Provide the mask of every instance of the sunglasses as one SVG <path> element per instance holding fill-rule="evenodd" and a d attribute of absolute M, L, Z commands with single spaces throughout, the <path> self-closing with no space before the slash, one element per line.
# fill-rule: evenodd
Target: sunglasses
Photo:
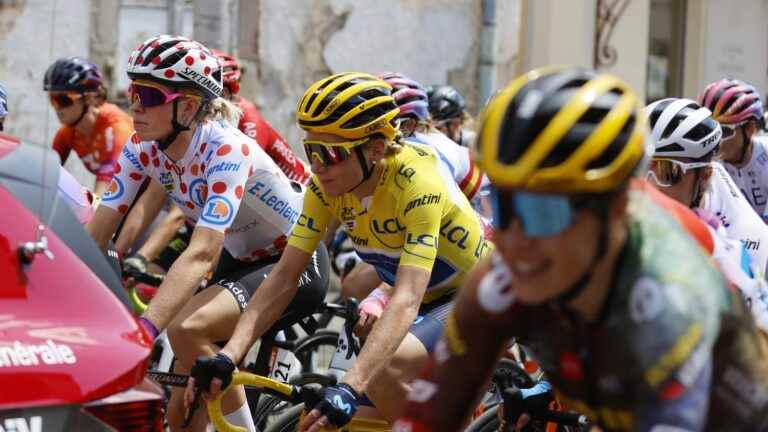
<path fill-rule="evenodd" d="M 72 106 L 75 102 L 83 97 L 83 94 L 77 93 L 50 93 L 49 97 L 51 104 L 56 108 L 66 108 Z"/>
<path fill-rule="evenodd" d="M 573 225 L 574 219 L 574 213 L 580 206 L 567 196 L 516 191 L 502 190 L 492 186 L 489 195 L 494 216 L 493 220 L 496 229 L 505 230 L 517 219 L 521 222 L 522 230 L 528 238 L 545 238 L 558 235 Z"/>
<path fill-rule="evenodd" d="M 183 96 L 194 97 L 199 96 L 176 92 L 171 92 L 158 86 L 148 83 L 142 83 L 134 82 L 129 86 L 128 93 L 132 104 L 137 102 L 144 108 L 151 108 L 167 104 Z"/>
<path fill-rule="evenodd" d="M 722 141 L 728 140 L 732 138 L 736 135 L 737 130 L 748 122 L 743 122 L 733 125 L 721 125 L 722 133 Z"/>
<path fill-rule="evenodd" d="M 352 149 L 369 141 L 372 138 L 364 138 L 359 140 L 343 142 L 327 142 L 315 140 L 304 140 L 304 147 L 308 160 L 311 164 L 315 159 L 324 166 L 333 166 L 346 160 L 351 156 Z"/>
<path fill-rule="evenodd" d="M 647 172 L 646 179 L 662 187 L 671 187 L 680 182 L 683 176 L 689 171 L 706 167 L 711 166 L 711 162 L 697 162 L 687 163 L 671 159 L 654 159 L 652 162 L 652 169 Z"/>

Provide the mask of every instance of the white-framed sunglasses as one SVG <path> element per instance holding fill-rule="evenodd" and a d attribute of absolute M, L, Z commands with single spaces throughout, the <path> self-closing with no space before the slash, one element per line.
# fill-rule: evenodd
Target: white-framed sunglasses
<path fill-rule="evenodd" d="M 688 163 L 673 159 L 663 159 L 660 158 L 652 160 L 651 169 L 647 170 L 646 179 L 656 184 L 661 187 L 671 187 L 678 183 L 687 172 L 693 170 L 711 166 L 711 162 L 692 162 Z M 663 170 L 659 169 L 664 163 L 668 163 L 672 165 L 669 169 Z M 679 169 L 676 173 L 672 166 L 675 166 Z M 666 175 L 655 172 L 657 171 L 666 173 Z"/>

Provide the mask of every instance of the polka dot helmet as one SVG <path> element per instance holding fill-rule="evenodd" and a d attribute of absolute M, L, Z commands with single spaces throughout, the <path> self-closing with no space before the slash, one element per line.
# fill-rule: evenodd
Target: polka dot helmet
<path fill-rule="evenodd" d="M 143 79 L 154 81 L 167 86 L 176 88 L 180 87 L 193 88 L 201 92 L 210 100 L 220 96 L 223 88 L 222 77 L 222 70 L 219 60 L 210 50 L 200 43 L 181 36 L 160 35 L 151 38 L 140 44 L 131 54 L 128 60 L 127 73 L 132 80 Z"/>

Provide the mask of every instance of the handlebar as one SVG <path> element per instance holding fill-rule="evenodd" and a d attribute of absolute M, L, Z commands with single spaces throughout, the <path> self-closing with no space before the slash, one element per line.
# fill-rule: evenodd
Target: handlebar
<path fill-rule="evenodd" d="M 231 385 L 209 402 L 207 408 L 210 421 L 219 432 L 247 432 L 246 428 L 230 424 L 226 419 L 221 408 L 221 402 L 224 395 L 236 385 L 245 385 L 255 387 L 277 394 L 294 404 L 314 405 L 319 399 L 319 391 L 308 386 L 300 387 L 283 383 L 266 377 L 244 372 L 237 372 L 233 376 Z M 371 432 L 390 432 L 391 428 L 386 421 L 373 419 L 353 418 L 351 422 L 340 431 Z"/>

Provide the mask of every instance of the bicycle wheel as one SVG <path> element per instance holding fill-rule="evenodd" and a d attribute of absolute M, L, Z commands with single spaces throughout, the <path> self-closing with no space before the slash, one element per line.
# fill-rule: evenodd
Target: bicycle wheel
<path fill-rule="evenodd" d="M 337 331 L 324 329 L 316 332 L 297 341 L 293 353 L 298 358 L 302 366 L 302 373 L 307 373 L 324 374 L 328 372 L 331 359 L 336 351 L 339 335 Z"/>
<path fill-rule="evenodd" d="M 300 417 L 305 404 L 300 404 L 288 408 L 267 427 L 264 432 L 295 432 L 298 428 Z"/>

